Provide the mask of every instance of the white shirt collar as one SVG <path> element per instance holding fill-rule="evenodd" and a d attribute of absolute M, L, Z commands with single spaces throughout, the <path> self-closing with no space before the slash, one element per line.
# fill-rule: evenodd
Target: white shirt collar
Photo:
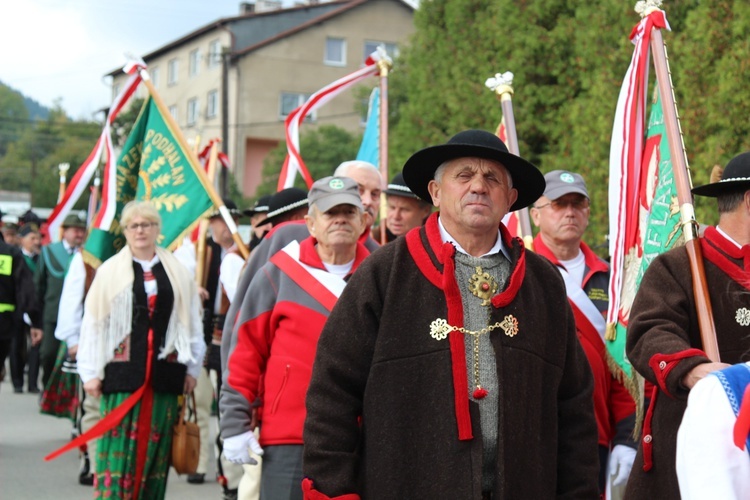
<path fill-rule="evenodd" d="M 440 217 L 438 217 L 438 222 L 441 239 L 444 243 L 451 243 L 456 249 L 458 251 L 464 254 L 469 255 L 453 237 L 446 230 L 443 225 Z M 500 230 L 498 228 L 496 242 L 491 249 L 480 257 L 483 257 L 489 255 L 493 255 L 501 251 L 505 257 L 510 261 L 511 259 L 508 251 L 503 242 Z"/>
<path fill-rule="evenodd" d="M 149 272 L 156 264 L 161 261 L 156 253 L 153 258 L 148 261 L 139 259 L 133 256 L 134 261 L 140 264 L 144 272 Z"/>
<path fill-rule="evenodd" d="M 741 249 L 742 247 L 738 242 L 731 237 L 725 232 L 717 225 L 716 228 L 719 233 L 730 242 L 734 244 L 736 247 Z"/>

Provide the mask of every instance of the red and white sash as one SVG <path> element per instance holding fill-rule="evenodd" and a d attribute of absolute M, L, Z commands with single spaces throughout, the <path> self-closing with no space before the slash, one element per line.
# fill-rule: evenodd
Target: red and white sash
<path fill-rule="evenodd" d="M 320 302 L 330 312 L 347 284 L 343 279 L 325 270 L 310 266 L 300 261 L 300 247 L 298 241 L 292 241 L 269 259 L 307 293 Z"/>

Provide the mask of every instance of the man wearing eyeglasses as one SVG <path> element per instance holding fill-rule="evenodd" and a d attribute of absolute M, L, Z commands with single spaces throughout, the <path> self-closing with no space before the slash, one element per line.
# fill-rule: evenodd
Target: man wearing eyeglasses
<path fill-rule="evenodd" d="M 625 387 L 609 369 L 605 357 L 604 335 L 608 302 L 609 265 L 595 254 L 581 239 L 589 223 L 590 201 L 585 182 L 581 175 L 563 170 L 556 170 L 545 174 L 546 186 L 544 193 L 531 208 L 530 214 L 539 231 L 534 241 L 534 248 L 537 253 L 547 258 L 558 267 L 565 281 L 567 295 L 575 316 L 577 333 L 595 378 L 594 404 L 599 436 L 600 477 L 599 486 L 601 493 L 610 488 L 624 488 L 634 461 L 637 446 L 632 436 L 635 407 L 633 399 Z M 606 498 L 612 498 L 608 490 Z"/>

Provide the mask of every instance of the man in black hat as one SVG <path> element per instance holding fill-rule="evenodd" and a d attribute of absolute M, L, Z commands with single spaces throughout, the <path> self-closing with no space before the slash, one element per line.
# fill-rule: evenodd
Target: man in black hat
<path fill-rule="evenodd" d="M 257 200 L 252 208 L 244 210 L 243 214 L 250 217 L 250 223 L 252 227 L 252 231 L 248 249 L 251 251 L 261 242 L 263 235 L 272 227 L 269 223 L 262 225 L 258 223 L 266 219 L 266 215 L 270 209 L 269 204 L 272 195 L 264 195 Z"/>
<path fill-rule="evenodd" d="M 39 357 L 39 345 L 29 345 L 30 335 L 30 325 L 26 324 L 24 317 L 24 322 L 14 338 L 10 359 L 11 374 L 15 393 L 23 392 L 25 369 L 28 365 L 28 393 L 38 393 Z M 39 259 L 41 237 L 37 226 L 32 223 L 26 223 L 19 228 L 20 248 L 27 266 L 30 271 L 28 278 L 33 286 L 33 278 Z"/>
<path fill-rule="evenodd" d="M 386 241 L 390 242 L 414 228 L 422 225 L 433 209 L 431 204 L 421 199 L 412 192 L 406 184 L 403 178 L 403 174 L 399 172 L 393 178 L 385 190 L 387 208 L 386 219 Z M 372 232 L 376 240 L 380 240 L 380 226 L 374 226 Z"/>
<path fill-rule="evenodd" d="M 58 311 L 64 278 L 73 255 L 82 244 L 86 234 L 86 222 L 74 214 L 69 214 L 62 223 L 63 232 L 61 241 L 49 244 L 42 248 L 41 257 L 34 279 L 38 298 L 43 317 L 43 337 L 41 338 L 40 359 L 43 374 L 42 379 L 45 388 L 51 375 L 60 346 L 60 341 L 55 338 L 54 334 L 57 322 Z"/>
<path fill-rule="evenodd" d="M 412 155 L 403 168 L 404 180 L 413 192 L 438 208 L 425 225 L 375 252 L 350 281 L 328 319 L 320 338 L 306 401 L 307 415 L 304 434 L 303 490 L 327 498 L 350 494 L 368 498 L 597 498 L 597 432 L 592 403 L 593 379 L 576 334 L 574 321 L 560 273 L 545 259 L 530 252 L 500 224 L 505 213 L 531 205 L 543 192 L 546 181 L 535 166 L 508 151 L 504 143 L 490 132 L 470 130 L 457 134 L 445 144 L 426 148 Z"/>
<path fill-rule="evenodd" d="M 635 370 L 654 386 L 653 393 L 647 394 L 649 406 L 642 437 L 626 492 L 626 498 L 679 498 L 679 488 L 675 468 L 677 431 L 687 404 L 687 398 L 692 387 L 709 373 L 748 359 L 748 326 L 750 322 L 750 298 L 747 275 L 750 238 L 750 151 L 735 157 L 726 165 L 721 180 L 694 188 L 692 194 L 716 198 L 719 215 L 718 226 L 706 228 L 700 242 L 708 292 L 712 309 L 721 363 L 712 362 L 702 350 L 688 255 L 684 247 L 675 248 L 656 257 L 646 270 L 632 306 L 627 333 L 626 353 Z"/>

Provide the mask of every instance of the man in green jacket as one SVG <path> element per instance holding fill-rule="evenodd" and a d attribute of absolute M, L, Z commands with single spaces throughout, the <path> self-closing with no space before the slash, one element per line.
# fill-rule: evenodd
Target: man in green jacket
<path fill-rule="evenodd" d="M 43 374 L 42 378 L 43 386 L 46 386 L 52 372 L 60 343 L 54 336 L 57 320 L 60 297 L 62 292 L 63 282 L 70 260 L 75 252 L 82 243 L 86 234 L 86 223 L 75 214 L 71 214 L 66 217 L 62 225 L 63 231 L 62 240 L 48 245 L 42 248 L 41 257 L 34 278 L 40 308 L 42 312 L 43 334 L 41 339 L 40 358 Z"/>

